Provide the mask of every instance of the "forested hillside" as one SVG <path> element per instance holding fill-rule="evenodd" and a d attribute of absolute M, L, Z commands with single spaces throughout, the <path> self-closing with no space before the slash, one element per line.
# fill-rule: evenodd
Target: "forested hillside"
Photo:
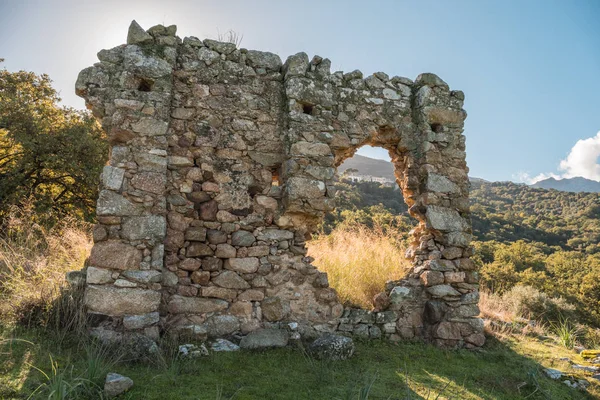
<path fill-rule="evenodd" d="M 532 188 L 528 186 L 505 182 L 486 183 L 473 181 L 471 190 L 472 218 L 474 233 L 477 240 L 496 240 L 502 242 L 510 242 L 522 239 L 528 241 L 538 241 L 550 246 L 559 246 L 566 250 L 580 250 L 589 253 L 596 253 L 600 251 L 600 193 L 574 193 Z"/>
<path fill-rule="evenodd" d="M 576 250 L 591 254 L 600 252 L 600 193 L 574 193 L 532 188 L 525 185 L 508 182 L 491 182 L 479 181 L 471 183 L 471 196 L 473 232 L 475 240 L 486 241 L 494 240 L 503 243 L 508 243 L 520 240 L 540 242 L 550 247 L 554 246 L 566 250 Z M 337 187 L 338 209 L 327 219 L 326 229 L 343 219 L 356 218 L 367 220 L 372 216 L 385 210 L 389 215 L 408 223 L 415 223 L 408 217 L 407 207 L 403 200 L 401 192 L 396 188 L 383 187 L 373 182 L 354 183 L 340 182 Z"/>
<path fill-rule="evenodd" d="M 509 297 L 519 295 L 521 286 L 528 286 L 529 307 L 540 314 L 531 317 L 556 319 L 569 316 L 596 326 L 600 326 L 600 214 L 600 193 L 573 193 L 539 189 L 508 182 L 472 182 L 471 196 L 475 254 L 474 259 L 480 268 L 482 287 L 492 293 L 500 295 L 508 292 Z M 396 188 L 387 188 L 371 182 L 355 183 L 344 181 L 337 184 L 338 208 L 325 220 L 324 231 L 329 232 L 336 226 L 357 224 L 381 227 L 394 227 L 396 231 L 404 232 L 404 240 L 415 222 L 408 214 L 400 191 Z"/>

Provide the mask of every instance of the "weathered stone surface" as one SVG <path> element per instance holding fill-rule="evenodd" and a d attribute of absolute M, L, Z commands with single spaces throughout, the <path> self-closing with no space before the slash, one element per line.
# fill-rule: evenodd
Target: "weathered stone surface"
<path fill-rule="evenodd" d="M 142 329 L 142 328 L 158 323 L 159 319 L 159 314 L 160 313 L 156 312 L 149 313 L 140 315 L 132 315 L 124 316 L 123 321 L 124 328 L 128 330 Z"/>
<path fill-rule="evenodd" d="M 104 186 L 107 189 L 118 191 L 120 190 L 122 185 L 125 171 L 121 168 L 118 168 L 110 166 L 104 166 L 101 179 Z"/>
<path fill-rule="evenodd" d="M 427 292 L 429 292 L 432 296 L 437 297 L 455 296 L 459 296 L 462 294 L 452 287 L 453 286 L 447 285 L 435 285 L 437 286 L 432 286 L 427 288 Z"/>
<path fill-rule="evenodd" d="M 452 261 L 439 259 L 440 260 L 431 260 L 426 262 L 425 265 L 430 269 L 433 271 L 439 271 L 441 272 L 452 271 L 455 269 L 455 265 Z"/>
<path fill-rule="evenodd" d="M 343 336 L 328 334 L 330 335 L 325 335 L 315 340 L 308 348 L 310 354 L 317 359 L 339 361 L 348 359 L 354 354 L 355 348 L 354 344 L 351 338 Z"/>
<path fill-rule="evenodd" d="M 151 118 L 143 118 L 138 122 L 132 125 L 133 131 L 142 134 L 152 136 L 162 135 L 166 134 L 168 128 L 168 124 L 164 121 L 158 120 Z"/>
<path fill-rule="evenodd" d="M 206 271 L 194 271 L 191 275 L 191 279 L 193 283 L 201 285 L 206 285 L 209 283 L 210 279 L 210 272 Z"/>
<path fill-rule="evenodd" d="M 412 293 L 409 287 L 397 286 L 391 290 L 389 297 L 389 301 L 393 304 L 400 304 L 405 301 L 407 300 L 411 300 L 412 298 Z"/>
<path fill-rule="evenodd" d="M 188 271 L 195 271 L 201 268 L 202 262 L 201 260 L 192 258 L 187 258 L 179 264 L 179 268 Z"/>
<path fill-rule="evenodd" d="M 442 284 L 444 283 L 444 274 L 440 272 L 436 271 L 426 271 L 421 274 L 420 278 L 424 285 L 427 286 L 432 286 Z"/>
<path fill-rule="evenodd" d="M 217 271 L 222 269 L 223 265 L 223 260 L 222 260 L 218 258 L 206 258 L 202 260 L 202 269 L 206 271 Z"/>
<path fill-rule="evenodd" d="M 235 299 L 237 295 L 237 290 L 235 289 L 224 288 L 216 286 L 210 286 L 202 288 L 202 296 L 207 297 L 221 299 L 231 301 Z"/>
<path fill-rule="evenodd" d="M 219 230 L 218 230 L 211 229 L 207 231 L 207 238 L 209 243 L 213 244 L 217 244 L 226 243 L 228 238 L 228 237 L 227 233 Z"/>
<path fill-rule="evenodd" d="M 174 314 L 189 313 L 205 313 L 222 311 L 228 308 L 228 304 L 226 301 L 214 299 L 185 297 L 174 295 L 171 299 L 168 305 L 169 312 Z"/>
<path fill-rule="evenodd" d="M 207 232 L 206 228 L 202 227 L 189 227 L 185 232 L 185 240 L 202 242 L 206 240 L 206 236 Z"/>
<path fill-rule="evenodd" d="M 122 216 L 139 215 L 142 211 L 141 207 L 131 202 L 121 195 L 115 192 L 108 190 L 101 190 L 98 198 L 96 210 L 97 215 L 102 216 L 107 215 Z"/>
<path fill-rule="evenodd" d="M 259 262 L 258 258 L 254 257 L 248 257 L 246 258 L 231 258 L 226 260 L 224 264 L 224 268 L 235 271 L 241 273 L 253 273 L 257 271 L 259 266 Z"/>
<path fill-rule="evenodd" d="M 289 339 L 289 335 L 286 330 L 278 329 L 259 329 L 261 330 L 254 331 L 243 337 L 240 343 L 240 348 L 246 350 L 259 350 L 283 347 L 287 346 Z"/>
<path fill-rule="evenodd" d="M 130 240 L 153 239 L 161 240 L 166 235 L 166 220 L 164 216 L 156 215 L 151 215 L 147 216 L 140 216 L 125 218 L 122 228 L 122 237 Z"/>
<path fill-rule="evenodd" d="M 121 275 L 132 281 L 144 284 L 157 283 L 161 281 L 162 277 L 162 273 L 158 271 L 152 270 L 126 270 Z"/>
<path fill-rule="evenodd" d="M 452 231 L 465 231 L 468 227 L 466 221 L 459 215 L 457 211 L 443 207 L 431 205 L 427 209 L 427 219 L 432 228 L 438 230 L 447 232 Z"/>
<path fill-rule="evenodd" d="M 306 72 L 308 68 L 309 64 L 309 59 L 307 53 L 301 52 L 288 57 L 283 68 L 284 69 L 286 78 L 293 76 L 303 76 Z"/>
<path fill-rule="evenodd" d="M 232 342 L 225 339 L 219 338 L 214 340 L 214 341 L 210 343 L 210 350 L 214 352 L 224 352 L 239 351 L 240 347 Z"/>
<path fill-rule="evenodd" d="M 267 229 L 259 233 L 258 240 L 269 241 L 273 241 L 288 240 L 293 239 L 294 236 L 292 232 L 286 230 L 272 229 Z"/>
<path fill-rule="evenodd" d="M 279 71 L 282 65 L 282 61 L 278 55 L 268 52 L 257 51 L 253 50 L 249 50 L 246 54 L 246 56 L 251 66 L 258 68 L 264 68 L 271 71 Z"/>
<path fill-rule="evenodd" d="M 287 193 L 290 198 L 318 198 L 322 197 L 325 193 L 326 187 L 325 183 L 321 181 L 300 177 L 292 177 L 288 179 L 286 189 Z"/>
<path fill-rule="evenodd" d="M 166 175 L 155 172 L 143 172 L 136 174 L 131 180 L 131 185 L 137 189 L 157 194 L 161 194 L 165 189 L 166 179 Z"/>
<path fill-rule="evenodd" d="M 264 299 L 261 304 L 262 310 L 263 315 L 266 320 L 271 321 L 279 321 L 283 319 L 288 315 L 290 311 L 289 302 L 278 297 L 270 297 Z"/>
<path fill-rule="evenodd" d="M 110 286 L 100 286 L 88 285 L 86 289 L 84 301 L 88 310 L 102 314 L 119 316 L 122 315 L 132 315 L 143 314 L 156 311 L 161 297 L 160 292 L 135 288 L 117 288 Z"/>
<path fill-rule="evenodd" d="M 194 257 L 209 256 L 213 255 L 214 252 L 207 244 L 199 242 L 192 242 L 188 247 L 186 252 L 186 256 L 189 257 Z"/>
<path fill-rule="evenodd" d="M 128 31 L 127 40 L 127 44 L 142 44 L 152 42 L 153 40 L 152 36 L 149 34 L 134 20 L 131 24 Z"/>
<path fill-rule="evenodd" d="M 212 200 L 211 201 L 205 202 L 200 205 L 200 217 L 202 220 L 209 221 L 215 221 L 216 219 L 217 214 L 218 210 L 218 204 L 216 201 Z"/>
<path fill-rule="evenodd" d="M 238 300 L 241 301 L 262 301 L 265 297 L 263 292 L 259 290 L 254 289 L 250 289 L 243 292 L 238 296 Z"/>
<path fill-rule="evenodd" d="M 139 269 L 142 258 L 141 252 L 133 246 L 117 241 L 111 241 L 98 242 L 92 249 L 89 260 L 89 265 L 94 267 L 120 270 Z"/>
<path fill-rule="evenodd" d="M 101 268 L 97 268 L 92 266 L 88 266 L 86 273 L 86 282 L 89 284 L 103 284 L 108 283 L 113 281 L 112 276 L 112 271 L 107 269 Z M 141 257 L 140 260 L 141 262 Z"/>
<path fill-rule="evenodd" d="M 239 321 L 236 317 L 229 315 L 216 315 L 208 318 L 205 324 L 207 328 L 209 337 L 218 337 L 228 335 L 237 331 L 238 331 L 240 326 Z"/>
<path fill-rule="evenodd" d="M 237 250 L 231 245 L 225 243 L 217 245 L 217 246 L 215 254 L 216 257 L 223 258 L 235 258 L 237 253 Z"/>
<path fill-rule="evenodd" d="M 250 285 L 234 271 L 225 270 L 211 280 L 217 285 L 225 288 L 238 289 L 246 289 L 250 288 Z"/>
<path fill-rule="evenodd" d="M 433 333 L 434 337 L 441 339 L 448 340 L 460 340 L 462 337 L 460 333 L 460 329 L 457 324 L 454 324 L 450 322 L 440 322 L 435 329 Z"/>
<path fill-rule="evenodd" d="M 116 397 L 124 393 L 130 389 L 134 384 L 133 380 L 125 376 L 115 373 L 108 373 L 105 380 L 104 389 L 104 395 L 108 398 Z"/>
<path fill-rule="evenodd" d="M 451 193 L 458 193 L 460 190 L 458 186 L 446 177 L 438 174 L 432 173 L 428 175 L 427 184 L 427 189 L 432 192 Z"/>
<path fill-rule="evenodd" d="M 462 256 L 463 251 L 461 248 L 457 247 L 446 247 L 442 252 L 442 256 L 446 259 L 451 260 L 459 258 Z"/>
<path fill-rule="evenodd" d="M 256 239 L 252 233 L 245 231 L 240 230 L 233 233 L 232 234 L 231 240 L 231 244 L 235 246 L 251 246 L 256 240 Z"/>

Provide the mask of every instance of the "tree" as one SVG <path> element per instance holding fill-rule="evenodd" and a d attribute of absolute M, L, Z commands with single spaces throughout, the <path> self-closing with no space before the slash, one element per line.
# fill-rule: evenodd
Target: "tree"
<path fill-rule="evenodd" d="M 72 215 L 88 218 L 92 216 L 97 195 L 98 176 L 107 157 L 107 143 L 99 126 L 89 113 L 58 106 L 60 99 L 48 76 L 25 71 L 13 72 L 2 69 L 0 73 L 0 221 L 11 205 L 19 205 L 29 200 L 39 214 Z"/>

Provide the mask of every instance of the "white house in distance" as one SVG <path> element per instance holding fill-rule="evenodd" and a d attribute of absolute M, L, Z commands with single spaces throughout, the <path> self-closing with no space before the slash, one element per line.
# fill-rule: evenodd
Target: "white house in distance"
<path fill-rule="evenodd" d="M 365 175 L 353 173 L 344 176 L 344 178 L 354 182 L 377 182 L 384 186 L 392 186 L 396 183 L 394 181 L 388 178 L 384 177 L 378 177 L 369 175 Z"/>

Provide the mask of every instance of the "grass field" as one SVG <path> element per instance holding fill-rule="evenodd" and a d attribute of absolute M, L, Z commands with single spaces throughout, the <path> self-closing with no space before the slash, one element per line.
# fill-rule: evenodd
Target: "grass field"
<path fill-rule="evenodd" d="M 550 380 L 542 372 L 542 367 L 552 367 L 568 371 L 568 363 L 558 359 L 565 356 L 580 363 L 579 356 L 547 339 L 542 341 L 530 337 L 506 335 L 500 340 L 491 337 L 482 351 L 449 351 L 418 343 L 395 344 L 384 342 L 358 343 L 355 356 L 350 360 L 339 362 L 326 362 L 314 360 L 298 349 L 273 350 L 261 353 L 214 353 L 207 357 L 187 360 L 175 356 L 176 352 L 168 346 L 163 347 L 160 355 L 144 362 L 117 361 L 114 355 L 99 350 L 75 337 L 65 337 L 59 346 L 54 336 L 41 331 L 12 331 L 4 330 L 0 352 L 0 399 L 24 399 L 37 389 L 38 398 L 48 398 L 49 391 L 63 385 L 66 391 L 79 385 L 67 398 L 100 398 L 99 389 L 108 370 L 129 376 L 135 383 L 133 389 L 121 397 L 126 399 L 393 399 L 585 399 L 600 396 L 600 387 L 593 383 L 588 394 L 570 388 L 562 383 Z M 53 361 L 58 371 L 52 375 Z"/>

